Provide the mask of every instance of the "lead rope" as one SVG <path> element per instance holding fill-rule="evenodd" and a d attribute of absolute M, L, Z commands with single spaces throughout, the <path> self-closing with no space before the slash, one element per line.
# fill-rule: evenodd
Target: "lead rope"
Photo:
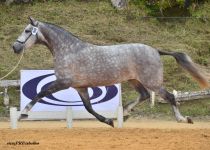
<path fill-rule="evenodd" d="M 22 54 L 20 57 L 19 61 L 18 62 L 12 70 L 2 77 L 1 76 L 0 81 L 7 77 L 17 68 L 21 61 L 23 57 L 24 53 L 24 48 Z"/>

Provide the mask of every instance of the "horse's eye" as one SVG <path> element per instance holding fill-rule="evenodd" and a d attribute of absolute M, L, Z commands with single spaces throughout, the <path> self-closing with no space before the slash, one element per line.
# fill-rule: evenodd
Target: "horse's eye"
<path fill-rule="evenodd" d="M 25 34 L 26 33 L 32 32 L 29 30 L 25 30 Z"/>

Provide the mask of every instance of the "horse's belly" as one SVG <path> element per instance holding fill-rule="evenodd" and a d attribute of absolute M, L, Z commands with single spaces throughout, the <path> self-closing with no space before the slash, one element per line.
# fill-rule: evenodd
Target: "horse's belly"
<path fill-rule="evenodd" d="M 123 72 L 123 70 L 121 73 L 117 72 L 113 72 L 105 71 L 107 72 L 96 73 L 98 72 L 93 72 L 90 74 L 83 75 L 79 76 L 75 76 L 72 87 L 73 86 L 76 87 L 88 87 L 99 86 L 112 85 L 118 83 L 122 83 L 120 82 L 126 81 L 133 78 L 132 74 L 127 72 Z"/>

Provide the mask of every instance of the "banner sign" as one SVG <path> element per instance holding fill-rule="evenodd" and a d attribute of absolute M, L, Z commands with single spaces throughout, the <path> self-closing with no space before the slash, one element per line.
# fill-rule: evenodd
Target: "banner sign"
<path fill-rule="evenodd" d="M 46 89 L 56 78 L 53 70 L 22 70 L 21 73 L 21 107 L 20 107 L 22 111 L 28 103 L 42 90 Z M 35 104 L 31 111 L 64 111 L 66 110 L 66 106 L 72 106 L 72 110 L 77 112 L 86 110 L 85 109 L 79 95 L 75 89 L 70 87 L 70 88 L 56 92 L 43 98 L 38 102 Z M 90 96 L 90 101 L 95 111 L 98 112 L 102 111 L 103 112 L 116 113 L 117 110 L 119 105 L 121 94 L 120 88 L 120 84 L 116 84 L 111 86 L 95 87 L 88 88 L 89 98 Z"/>

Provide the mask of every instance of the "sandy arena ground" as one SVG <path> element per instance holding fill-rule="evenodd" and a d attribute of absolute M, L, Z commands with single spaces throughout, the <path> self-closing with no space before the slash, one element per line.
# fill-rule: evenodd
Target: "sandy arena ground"
<path fill-rule="evenodd" d="M 23 149 L 32 150 L 52 150 L 56 149 L 63 150 L 106 150 L 111 149 L 118 150 L 210 150 L 210 122 L 195 122 L 195 124 L 187 124 L 177 123 L 173 121 L 141 120 L 142 121 L 128 120 L 122 129 L 114 128 L 109 127 L 97 121 L 73 121 L 73 129 L 66 129 L 66 121 L 26 121 L 18 124 L 18 129 L 13 130 L 9 128 L 9 122 L 0 122 L 0 150 L 19 150 Z"/>

